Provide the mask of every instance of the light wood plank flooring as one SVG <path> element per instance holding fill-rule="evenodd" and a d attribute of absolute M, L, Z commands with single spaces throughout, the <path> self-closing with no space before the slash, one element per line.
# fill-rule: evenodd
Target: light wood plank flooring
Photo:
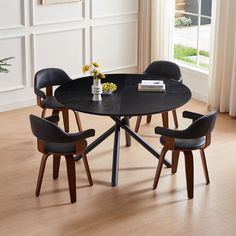
<path fill-rule="evenodd" d="M 133 139 L 131 147 L 125 147 L 124 136 L 122 132 L 119 180 L 119 186 L 114 188 L 110 187 L 111 175 L 113 136 L 108 139 L 88 155 L 94 186 L 89 187 L 82 162 L 76 162 L 77 174 L 77 203 L 70 204 L 65 164 L 64 158 L 62 160 L 59 179 L 55 181 L 52 177 L 52 159 L 48 160 L 40 197 L 34 197 L 36 181 L 41 155 L 36 149 L 36 141 L 30 130 L 28 117 L 30 113 L 40 115 L 40 109 L 36 106 L 8 112 L 0 113 L 0 235 L 6 236 L 15 235 L 19 236 L 36 235 L 102 235 L 123 235 L 147 236 L 158 235 L 197 235 L 201 236 L 212 235 L 236 235 L 236 120 L 222 114 L 218 116 L 217 124 L 213 134 L 211 147 L 206 150 L 209 171 L 211 183 L 207 187 L 204 182 L 204 176 L 201 164 L 199 151 L 194 152 L 195 160 L 195 195 L 193 200 L 187 200 L 183 156 L 181 156 L 177 175 L 170 175 L 170 169 L 164 168 L 156 191 L 152 191 L 152 186 L 157 160 Z M 81 114 L 81 118 L 84 128 L 95 128 L 97 136 L 113 124 L 110 118 Z M 154 133 L 154 127 L 161 124 L 159 115 L 155 115 L 151 123 L 146 125 L 143 120 L 139 133 L 156 148 L 161 149 L 158 138 Z M 185 128 L 190 122 L 185 120 L 181 116 L 182 110 L 190 110 L 203 113 L 207 112 L 206 105 L 192 99 L 187 105 L 177 110 L 180 126 Z M 77 129 L 71 113 L 72 131 Z M 130 123 L 134 127 L 135 119 Z"/>

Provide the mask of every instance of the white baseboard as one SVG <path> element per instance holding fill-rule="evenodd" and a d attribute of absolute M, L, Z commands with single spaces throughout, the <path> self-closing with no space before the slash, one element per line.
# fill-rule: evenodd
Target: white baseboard
<path fill-rule="evenodd" d="M 192 94 L 192 98 L 193 98 L 202 102 L 206 102 L 207 104 L 208 99 L 207 95 L 199 93 L 199 92 L 191 90 Z"/>
<path fill-rule="evenodd" d="M 30 99 L 22 101 L 15 102 L 6 104 L 0 105 L 0 112 L 2 112 L 18 109 L 25 107 L 36 105 L 36 103 L 35 98 L 31 98 L 33 99 Z"/>

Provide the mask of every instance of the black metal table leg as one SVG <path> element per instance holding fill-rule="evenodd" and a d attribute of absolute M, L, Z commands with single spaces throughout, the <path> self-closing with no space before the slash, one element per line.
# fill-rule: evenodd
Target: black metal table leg
<path fill-rule="evenodd" d="M 112 172 L 112 176 L 111 183 L 112 187 L 117 186 L 118 182 L 119 159 L 120 155 L 120 128 L 124 129 L 126 133 L 126 146 L 130 146 L 131 144 L 131 136 L 135 139 L 150 152 L 156 157 L 159 159 L 159 152 L 156 150 L 144 140 L 136 133 L 130 129 L 129 124 L 129 117 L 124 117 L 121 121 L 120 117 L 116 116 L 110 116 L 115 122 L 116 124 L 100 136 L 87 147 L 86 153 L 90 152 L 92 150 L 114 132 L 115 132 L 114 138 L 113 157 Z M 164 164 L 168 167 L 172 167 L 168 160 L 164 160 Z M 81 156 L 77 156 L 74 160 L 78 160 L 82 157 Z"/>
<path fill-rule="evenodd" d="M 91 151 L 102 142 L 108 137 L 115 131 L 116 125 L 113 126 L 101 135 L 95 140 L 90 144 L 88 146 L 86 150 L 86 154 L 90 152 Z M 78 155 L 80 156 L 76 156 L 75 159 L 76 161 L 81 159 L 82 157 L 82 155 Z"/>
<path fill-rule="evenodd" d="M 126 145 L 127 147 L 131 146 L 131 138 L 130 134 L 126 131 L 125 132 L 126 141 Z M 124 124 L 128 126 L 129 127 L 130 127 L 130 123 L 129 118 L 128 116 L 125 116 L 122 121 L 124 122 Z"/>
<path fill-rule="evenodd" d="M 135 139 L 150 152 L 156 157 L 159 159 L 160 153 L 156 150 L 149 144 L 144 140 L 136 133 L 133 131 L 126 125 L 116 116 L 110 116 L 116 123 L 117 124 L 126 131 L 129 132 L 130 135 Z M 170 168 L 171 166 L 170 162 L 166 160 L 164 160 L 164 165 L 165 163 L 166 167 Z"/>
<path fill-rule="evenodd" d="M 118 183 L 118 175 L 119 163 L 120 147 L 120 127 L 117 123 L 116 125 L 114 139 L 113 156 L 112 173 L 112 187 L 116 186 Z"/>

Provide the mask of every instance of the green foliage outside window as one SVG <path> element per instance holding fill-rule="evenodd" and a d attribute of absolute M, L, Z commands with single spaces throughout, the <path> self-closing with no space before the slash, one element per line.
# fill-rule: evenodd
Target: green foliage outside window
<path fill-rule="evenodd" d="M 197 56 L 197 49 L 192 47 L 188 47 L 180 44 L 176 44 L 175 46 L 174 44 L 174 58 L 185 62 L 193 64 L 197 64 L 197 60 L 195 60 L 192 58 L 190 57 L 195 56 Z M 204 50 L 200 50 L 199 53 L 199 55 L 204 56 L 209 58 L 209 52 Z M 199 62 L 199 66 L 200 66 L 204 68 L 209 68 L 209 64 L 207 63 Z"/>
<path fill-rule="evenodd" d="M 193 23 L 192 22 L 191 18 L 188 18 L 184 16 L 182 17 L 176 17 L 175 20 L 175 27 L 184 27 L 189 26 Z"/>

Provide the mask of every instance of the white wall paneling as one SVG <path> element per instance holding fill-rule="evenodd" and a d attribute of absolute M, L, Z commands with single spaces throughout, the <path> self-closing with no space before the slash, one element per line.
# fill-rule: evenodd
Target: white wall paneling
<path fill-rule="evenodd" d="M 0 111 L 31 105 L 36 103 L 33 87 L 33 80 L 35 72 L 43 68 L 54 67 L 58 67 L 64 69 L 70 77 L 75 78 L 82 76 L 82 67 L 84 63 L 88 63 L 93 60 L 97 60 L 101 64 L 102 68 L 106 73 L 137 72 L 138 50 L 138 0 L 82 0 L 78 2 L 70 2 L 61 4 L 45 5 L 40 4 L 41 0 L 0 0 L 0 58 L 14 56 L 9 74 L 0 74 Z"/>
<path fill-rule="evenodd" d="M 127 68 L 133 67 L 137 66 L 138 60 L 137 48 L 138 42 L 138 36 L 137 21 L 133 21 L 129 22 L 124 22 L 101 25 L 98 25 L 91 27 L 91 56 L 92 60 L 99 61 L 102 65 L 104 71 L 112 71 Z"/>
<path fill-rule="evenodd" d="M 61 4 L 43 5 L 41 4 L 41 0 L 33 0 L 32 3 L 32 17 L 33 25 L 36 25 L 49 24 L 67 22 L 78 21 L 82 21 L 84 18 L 84 1 L 76 2 L 72 2 Z"/>
<path fill-rule="evenodd" d="M 59 4 L 64 3 L 81 1 L 82 0 L 42 0 L 42 4 L 46 5 L 49 4 Z"/>
<path fill-rule="evenodd" d="M 1 0 L 0 3 L 0 7 L 1 11 L 0 16 L 0 30 L 4 29 L 15 28 L 19 28 L 24 26 L 25 22 L 25 0 Z"/>
<path fill-rule="evenodd" d="M 72 77 L 76 78 L 81 72 L 82 65 L 85 64 L 84 52 L 85 38 L 84 29 L 73 29 L 69 30 L 39 33 L 33 35 L 34 69 L 34 73 L 43 68 L 55 67 L 63 69 Z"/>
<path fill-rule="evenodd" d="M 15 37 L 0 38 L 0 46 L 1 58 L 13 57 L 15 58 L 9 61 L 9 63 L 13 66 L 9 67 L 10 73 L 4 73 L 0 74 L 0 93 L 18 89 L 23 89 L 26 85 L 26 75 L 25 70 L 26 72 L 25 49 L 25 37 L 23 36 L 13 36 Z"/>
<path fill-rule="evenodd" d="M 192 97 L 198 100 L 205 102 L 207 102 L 208 96 L 208 74 L 204 72 L 198 71 L 193 70 L 195 69 L 188 68 L 183 66 L 183 68 L 181 65 L 181 70 L 184 83 L 186 85 L 189 87 L 192 93 Z"/>
<path fill-rule="evenodd" d="M 91 0 L 91 14 L 93 19 L 106 17 L 110 17 L 124 15 L 133 14 L 137 14 L 138 12 L 138 0 L 95 0 Z"/>

